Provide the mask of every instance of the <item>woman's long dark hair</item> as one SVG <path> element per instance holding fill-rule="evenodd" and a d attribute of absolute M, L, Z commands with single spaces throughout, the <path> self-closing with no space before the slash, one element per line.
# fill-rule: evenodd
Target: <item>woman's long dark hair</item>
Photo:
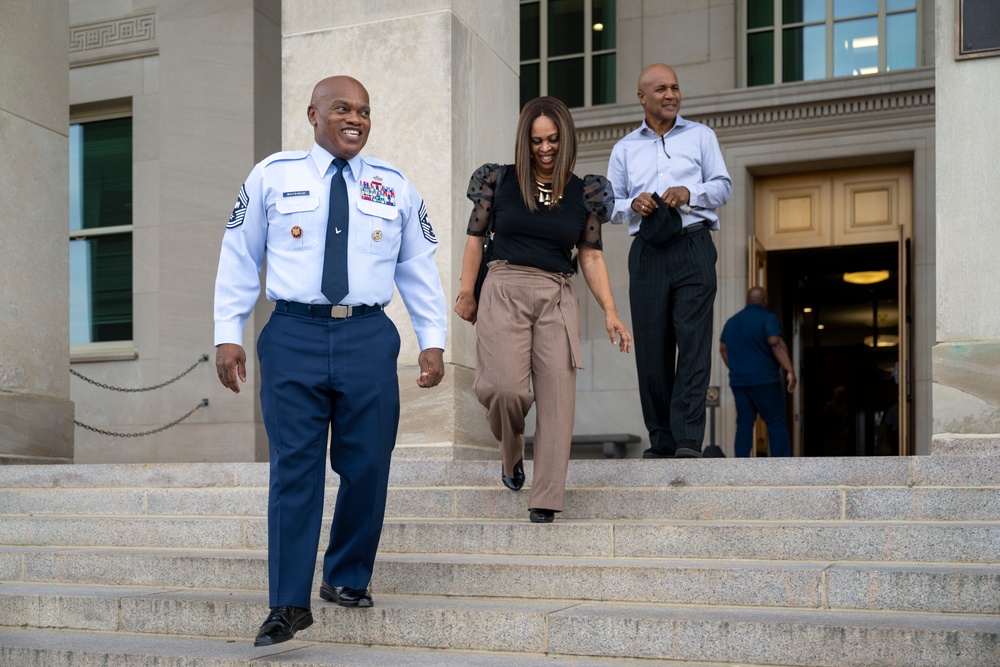
<path fill-rule="evenodd" d="M 556 125 L 559 136 L 559 147 L 554 166 L 552 189 L 552 198 L 553 206 L 557 205 L 573 172 L 577 155 L 577 146 L 575 126 L 568 107 L 559 99 L 547 96 L 535 98 L 527 102 L 522 109 L 518 122 L 515 140 L 515 167 L 524 204 L 531 211 L 537 211 L 538 205 L 535 195 L 535 179 L 532 168 L 531 139 L 531 126 L 538 117 L 544 116 L 550 118 Z"/>

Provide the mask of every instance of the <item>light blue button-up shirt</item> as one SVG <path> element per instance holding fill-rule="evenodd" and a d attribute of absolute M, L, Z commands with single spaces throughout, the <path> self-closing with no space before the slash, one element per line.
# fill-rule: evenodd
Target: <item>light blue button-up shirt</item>
<path fill-rule="evenodd" d="M 699 222 L 705 222 L 714 230 L 719 229 L 719 220 L 716 210 L 728 202 L 733 187 L 715 133 L 703 124 L 686 120 L 677 114 L 674 126 L 662 137 L 650 129 L 645 120 L 639 128 L 618 141 L 612 150 L 607 175 L 614 189 L 615 202 L 611 223 L 629 224 L 629 235 L 637 234 L 642 216 L 631 209 L 632 201 L 643 192 L 662 194 L 672 186 L 685 186 L 689 191 L 691 212 L 681 214 L 684 227 Z"/>
<path fill-rule="evenodd" d="M 310 151 L 286 151 L 272 155 L 256 165 L 242 187 L 223 239 L 215 293 L 215 344 L 234 343 L 242 345 L 242 332 L 261 288 L 260 274 L 267 259 L 266 296 L 270 301 L 283 300 L 311 304 L 329 304 L 321 289 L 331 181 L 337 171 L 331 154 L 315 143 Z M 444 349 L 447 321 L 445 300 L 434 256 L 438 243 L 426 214 L 424 203 L 410 182 L 390 163 L 357 155 L 349 161 L 345 176 L 350 207 L 348 268 L 349 294 L 340 302 L 344 305 L 385 305 L 392 299 L 395 284 L 407 307 L 421 350 L 431 347 Z"/>

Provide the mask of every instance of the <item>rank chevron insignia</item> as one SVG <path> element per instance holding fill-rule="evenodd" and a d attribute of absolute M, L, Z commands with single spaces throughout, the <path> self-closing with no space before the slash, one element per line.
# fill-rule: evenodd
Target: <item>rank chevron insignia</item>
<path fill-rule="evenodd" d="M 244 219 L 249 200 L 244 184 L 239 191 L 238 198 L 235 206 L 227 224 L 227 228 L 234 228 L 243 224 Z"/>
<path fill-rule="evenodd" d="M 422 200 L 419 212 L 419 221 L 424 237 L 430 242 L 435 244 L 438 242 L 435 235 L 432 227 L 429 221 L 425 204 Z"/>

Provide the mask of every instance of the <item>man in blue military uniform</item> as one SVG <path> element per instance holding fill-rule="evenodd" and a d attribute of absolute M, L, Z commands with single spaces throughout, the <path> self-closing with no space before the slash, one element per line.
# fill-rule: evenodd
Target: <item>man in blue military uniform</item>
<path fill-rule="evenodd" d="M 785 416 L 785 391 L 794 392 L 796 378 L 787 347 L 782 338 L 780 323 L 776 315 L 767 310 L 768 300 L 766 289 L 754 287 L 748 291 L 746 307 L 727 321 L 720 338 L 720 353 L 729 371 L 730 386 L 733 392 L 737 410 L 737 427 L 735 441 L 735 457 L 749 457 L 752 449 L 754 424 L 759 413 L 767 427 L 771 457 L 791 456 L 791 444 Z M 783 381 L 779 374 L 779 367 L 785 371 Z"/>
<path fill-rule="evenodd" d="M 320 597 L 346 607 L 372 607 L 368 587 L 382 528 L 391 455 L 395 442 L 399 416 L 397 361 L 401 338 L 383 309 L 397 286 L 409 313 L 420 345 L 418 386 L 435 387 L 444 375 L 443 354 L 446 332 L 445 301 L 434 258 L 437 242 L 422 201 L 411 183 L 391 163 L 360 156 L 371 127 L 368 92 L 357 80 L 339 75 L 322 80 L 315 87 L 307 113 L 316 140 L 311 150 L 278 152 L 257 164 L 243 185 L 223 239 L 215 296 L 216 369 L 223 385 L 237 393 L 246 376 L 242 331 L 259 294 L 262 265 L 267 260 L 266 297 L 277 304 L 257 343 L 261 380 L 261 405 L 269 442 L 270 478 L 268 517 L 269 611 L 254 644 L 260 646 L 280 643 L 312 624 L 311 592 L 322 519 L 327 444 L 329 436 L 330 466 L 341 477 L 328 548 L 324 556 Z"/>

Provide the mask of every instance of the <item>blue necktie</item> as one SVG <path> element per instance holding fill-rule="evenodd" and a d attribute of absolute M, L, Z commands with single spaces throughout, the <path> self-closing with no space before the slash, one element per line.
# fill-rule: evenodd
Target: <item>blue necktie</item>
<path fill-rule="evenodd" d="M 348 237 L 349 207 L 347 189 L 345 178 L 345 169 L 348 165 L 347 161 L 341 158 L 334 158 L 333 162 L 339 171 L 333 175 L 331 184 L 329 213 L 321 290 L 333 305 L 337 305 L 349 293 L 348 272 Z"/>

